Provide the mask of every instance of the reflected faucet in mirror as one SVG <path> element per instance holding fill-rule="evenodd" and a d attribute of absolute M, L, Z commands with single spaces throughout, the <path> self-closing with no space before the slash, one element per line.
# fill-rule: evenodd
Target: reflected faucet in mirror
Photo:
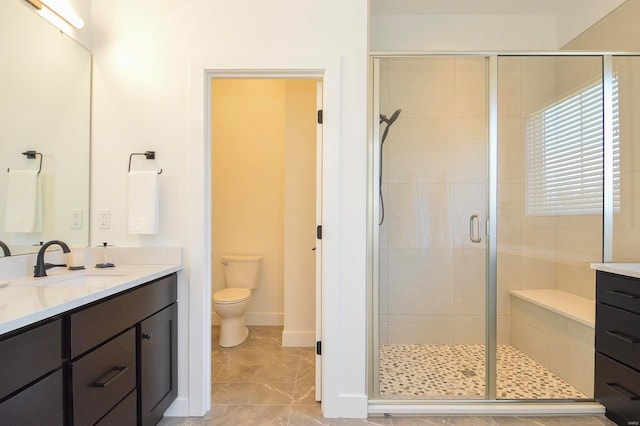
<path fill-rule="evenodd" d="M 47 276 L 46 270 L 52 267 L 61 266 L 67 266 L 65 265 L 50 265 L 45 264 L 44 259 L 47 248 L 53 245 L 57 245 L 61 247 L 64 253 L 70 253 L 70 250 L 67 244 L 61 241 L 57 240 L 52 240 L 42 245 L 38 252 L 36 260 L 36 264 L 34 268 L 34 277 L 42 277 Z"/>
<path fill-rule="evenodd" d="M 2 241 L 0 241 L 0 247 L 2 250 L 4 257 L 8 257 L 12 255 L 11 254 L 9 247 Z"/>

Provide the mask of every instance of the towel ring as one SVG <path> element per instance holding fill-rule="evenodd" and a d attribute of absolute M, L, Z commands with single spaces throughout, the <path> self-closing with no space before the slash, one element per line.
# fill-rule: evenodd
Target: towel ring
<path fill-rule="evenodd" d="M 24 155 L 29 159 L 35 159 L 37 155 L 40 155 L 40 161 L 38 170 L 38 174 L 40 174 L 42 168 L 42 164 L 43 158 L 42 153 L 37 152 L 33 150 L 29 150 L 29 151 L 22 152 L 22 155 Z M 9 173 L 11 168 L 7 168 L 7 173 Z"/>
<path fill-rule="evenodd" d="M 128 172 L 132 171 L 131 170 L 131 165 L 132 157 L 135 155 L 141 155 L 145 156 L 147 160 L 154 160 L 155 158 L 155 151 L 146 151 L 143 153 L 131 153 L 129 159 Z M 158 173 L 159 175 L 162 174 L 162 168 Z"/>

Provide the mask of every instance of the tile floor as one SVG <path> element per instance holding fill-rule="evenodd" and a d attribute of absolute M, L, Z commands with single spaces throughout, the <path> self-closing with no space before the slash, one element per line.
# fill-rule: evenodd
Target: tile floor
<path fill-rule="evenodd" d="M 355 425 L 405 426 L 416 425 L 490 425 L 545 426 L 568 425 L 574 426 L 591 425 L 614 425 L 602 416 L 554 417 L 471 417 L 467 416 L 451 417 L 418 416 L 398 417 L 372 417 L 368 419 L 323 419 L 319 403 L 314 402 L 314 353 L 312 348 L 281 348 L 281 327 L 251 327 L 248 340 L 238 347 L 226 349 L 217 346 L 218 328 L 213 327 L 212 377 L 212 409 L 206 416 L 195 418 L 165 418 L 160 422 L 161 426 L 215 425 L 220 426 L 279 425 L 283 426 L 330 425 L 350 426 Z"/>

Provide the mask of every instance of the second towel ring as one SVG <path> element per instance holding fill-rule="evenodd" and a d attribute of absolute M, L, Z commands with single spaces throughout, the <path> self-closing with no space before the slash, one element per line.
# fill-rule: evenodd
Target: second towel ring
<path fill-rule="evenodd" d="M 155 158 L 155 151 L 146 151 L 143 153 L 131 153 L 129 159 L 128 172 L 132 171 L 131 170 L 131 165 L 132 157 L 135 155 L 141 155 L 145 156 L 147 160 L 154 160 Z M 158 174 L 162 174 L 162 169 L 159 170 Z"/>

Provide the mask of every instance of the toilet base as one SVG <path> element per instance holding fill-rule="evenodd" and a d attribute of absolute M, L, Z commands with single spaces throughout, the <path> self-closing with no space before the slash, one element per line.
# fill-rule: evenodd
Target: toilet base
<path fill-rule="evenodd" d="M 244 314 L 240 317 L 232 318 L 225 318 L 221 319 L 220 328 L 219 346 L 227 348 L 239 345 L 247 339 L 249 330 L 244 323 Z"/>

